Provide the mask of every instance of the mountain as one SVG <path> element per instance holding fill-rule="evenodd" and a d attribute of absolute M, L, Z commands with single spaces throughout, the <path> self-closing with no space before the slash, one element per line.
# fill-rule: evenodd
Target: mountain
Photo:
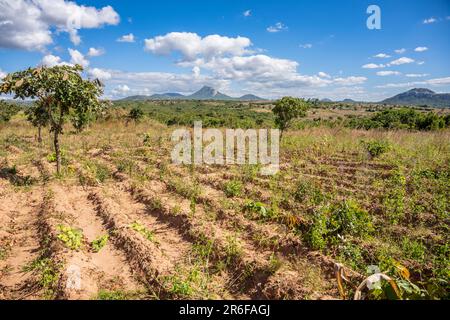
<path fill-rule="evenodd" d="M 163 94 L 155 94 L 149 97 L 145 96 L 146 97 L 152 100 L 165 100 L 176 99 L 180 99 L 185 98 L 185 96 L 181 94 L 177 93 L 165 93 Z"/>
<path fill-rule="evenodd" d="M 184 95 L 177 93 L 172 93 L 154 94 L 150 96 L 143 95 L 139 95 L 131 96 L 121 99 L 121 101 L 133 101 L 156 100 L 225 100 L 248 101 L 260 101 L 265 99 L 259 97 L 252 94 L 246 94 L 241 97 L 237 98 L 231 97 L 220 92 L 213 88 L 208 86 L 205 86 L 196 92 L 190 95 Z"/>
<path fill-rule="evenodd" d="M 150 98 L 149 96 L 141 95 L 136 95 L 134 96 L 130 96 L 119 100 L 122 101 L 139 101 L 151 99 Z"/>
<path fill-rule="evenodd" d="M 322 99 L 319 101 L 324 102 L 334 102 L 330 99 L 326 98 Z"/>
<path fill-rule="evenodd" d="M 242 96 L 241 97 L 237 99 L 243 101 L 255 101 L 266 100 L 264 99 L 259 97 L 252 94 L 247 94 Z"/>
<path fill-rule="evenodd" d="M 402 93 L 390 98 L 384 100 L 380 102 L 384 104 L 407 105 L 416 105 L 414 106 L 426 105 L 434 107 L 450 107 L 450 93 L 438 94 L 431 90 L 423 88 L 415 88 L 403 93 Z"/>
<path fill-rule="evenodd" d="M 186 98 L 190 99 L 199 100 L 234 100 L 233 98 L 222 93 L 213 88 L 208 86 L 205 86 L 198 91 L 186 97 Z"/>
<path fill-rule="evenodd" d="M 341 102 L 346 103 L 354 103 L 358 102 L 352 99 L 347 98 L 347 99 L 342 100 Z"/>

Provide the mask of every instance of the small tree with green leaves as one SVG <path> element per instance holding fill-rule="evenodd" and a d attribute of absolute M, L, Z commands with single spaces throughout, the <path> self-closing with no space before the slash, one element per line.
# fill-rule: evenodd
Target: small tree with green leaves
<path fill-rule="evenodd" d="M 45 107 L 41 102 L 42 101 L 38 100 L 33 105 L 26 109 L 25 113 L 27 117 L 27 120 L 34 126 L 38 128 L 38 143 L 42 143 L 42 136 L 41 132 L 43 127 L 47 127 L 49 123 L 49 116 L 47 111 Z"/>
<path fill-rule="evenodd" d="M 289 128 L 293 120 L 302 117 L 306 116 L 306 112 L 309 107 L 308 103 L 302 99 L 291 97 L 284 97 L 275 103 L 275 106 L 272 110 L 275 116 L 275 122 L 276 126 L 280 129 L 282 137 L 284 131 Z"/>
<path fill-rule="evenodd" d="M 19 98 L 23 99 L 27 98 L 38 99 L 40 105 L 47 113 L 51 131 L 54 135 L 54 146 L 56 157 L 57 172 L 60 173 L 61 165 L 60 136 L 63 132 L 64 125 L 68 116 L 73 112 L 81 114 L 88 113 L 101 109 L 102 104 L 99 100 L 99 96 L 103 93 L 101 82 L 97 79 L 92 81 L 83 79 L 81 75 L 83 69 L 80 65 L 70 66 L 64 65 L 64 66 L 29 68 L 26 70 L 8 74 L 0 85 L 0 93 L 13 94 L 15 99 Z"/>
<path fill-rule="evenodd" d="M 139 107 L 133 107 L 130 111 L 128 117 L 129 120 L 133 120 L 136 123 L 141 120 L 144 116 L 144 114 L 143 110 Z"/>
<path fill-rule="evenodd" d="M 9 122 L 13 116 L 17 114 L 20 111 L 20 107 L 14 104 L 9 103 L 2 100 L 0 100 L 0 122 Z"/>

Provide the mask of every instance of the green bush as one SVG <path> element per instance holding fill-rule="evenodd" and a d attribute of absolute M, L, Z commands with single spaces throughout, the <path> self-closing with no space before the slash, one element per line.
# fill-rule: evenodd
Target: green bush
<path fill-rule="evenodd" d="M 391 147 L 389 143 L 389 142 L 382 140 L 373 140 L 371 141 L 363 141 L 362 143 L 367 151 L 370 155 L 370 156 L 374 158 L 379 156 L 389 151 Z"/>
<path fill-rule="evenodd" d="M 240 181 L 236 180 L 231 180 L 233 181 L 229 181 L 224 184 L 224 191 L 226 196 L 230 198 L 238 196 L 241 194 L 243 187 L 242 183 Z"/>

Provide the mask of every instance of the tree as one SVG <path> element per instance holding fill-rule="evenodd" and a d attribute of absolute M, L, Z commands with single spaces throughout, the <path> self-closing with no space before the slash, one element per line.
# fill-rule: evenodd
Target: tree
<path fill-rule="evenodd" d="M 144 114 L 143 110 L 139 107 L 133 107 L 130 111 L 128 117 L 130 120 L 134 120 L 135 123 L 142 119 L 144 115 Z"/>
<path fill-rule="evenodd" d="M 290 97 L 284 97 L 275 103 L 275 106 L 272 110 L 275 116 L 275 122 L 276 126 L 280 129 L 282 138 L 283 133 L 291 124 L 293 120 L 297 118 L 306 116 L 306 112 L 308 109 L 308 103 L 302 99 Z"/>
<path fill-rule="evenodd" d="M 33 105 L 26 109 L 25 113 L 27 117 L 27 120 L 34 126 L 38 128 L 38 144 L 42 143 L 42 134 L 41 136 L 42 127 L 44 127 L 48 126 L 49 122 L 49 116 L 47 111 L 45 107 L 40 100 L 37 100 Z"/>
<path fill-rule="evenodd" d="M 14 104 L 8 103 L 2 100 L 0 100 L 0 122 L 9 122 L 13 116 L 17 114 L 20 110 L 20 107 Z"/>
<path fill-rule="evenodd" d="M 72 112 L 79 114 L 89 113 L 101 109 L 102 104 L 98 98 L 103 92 L 101 82 L 97 79 L 92 81 L 88 80 L 84 80 L 81 76 L 83 69 L 80 65 L 70 66 L 64 65 L 64 66 L 29 68 L 26 70 L 8 74 L 0 85 L 0 93 L 15 94 L 14 98 L 37 98 L 41 107 L 45 109 L 47 113 L 50 126 L 50 130 L 54 135 L 54 146 L 56 157 L 57 172 L 60 173 L 61 165 L 61 156 L 59 139 L 68 115 Z"/>

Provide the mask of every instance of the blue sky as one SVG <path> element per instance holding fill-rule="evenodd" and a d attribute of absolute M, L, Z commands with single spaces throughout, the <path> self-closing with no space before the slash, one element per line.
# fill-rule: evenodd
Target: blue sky
<path fill-rule="evenodd" d="M 270 98 L 276 98 L 285 95 L 339 99 L 350 98 L 360 100 L 377 101 L 414 87 L 426 87 L 438 92 L 450 92 L 450 0 L 412 1 L 365 1 L 361 0 L 323 1 L 130 1 L 108 0 L 97 1 L 79 0 L 72 2 L 61 0 L 0 0 L 0 75 L 20 69 L 41 64 L 80 63 L 84 65 L 86 77 L 100 77 L 105 84 L 105 97 L 116 98 L 136 94 L 150 94 L 172 91 L 186 93 L 195 91 L 203 85 L 211 85 L 223 92 L 235 96 L 251 93 Z M 377 4 L 381 10 L 381 30 L 369 30 L 366 25 L 368 5 Z"/>

